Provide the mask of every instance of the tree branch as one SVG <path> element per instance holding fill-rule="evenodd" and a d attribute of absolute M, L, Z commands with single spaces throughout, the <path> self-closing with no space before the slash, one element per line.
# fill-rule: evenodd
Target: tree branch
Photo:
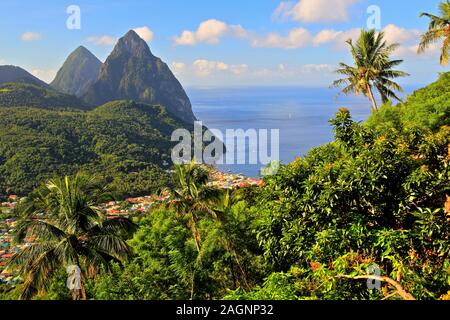
<path fill-rule="evenodd" d="M 388 277 L 384 276 L 369 275 L 359 276 L 354 276 L 356 277 L 345 275 L 338 275 L 337 278 L 339 279 L 346 278 L 344 279 L 363 280 L 361 279 L 370 280 L 374 280 L 382 282 L 385 282 L 389 284 L 396 289 L 398 294 L 405 300 L 417 300 L 401 286 L 401 284 L 394 280 Z"/>

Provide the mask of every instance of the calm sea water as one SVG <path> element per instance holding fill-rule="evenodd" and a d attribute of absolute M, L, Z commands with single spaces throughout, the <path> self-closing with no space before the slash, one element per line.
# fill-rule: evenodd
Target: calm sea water
<path fill-rule="evenodd" d="M 276 88 L 261 87 L 257 88 L 191 89 L 187 90 L 192 103 L 195 115 L 208 127 L 221 130 L 225 134 L 225 129 L 280 129 L 280 161 L 285 164 L 291 162 L 297 157 L 305 155 L 312 148 L 333 141 L 333 134 L 332 129 L 328 121 L 333 117 L 339 108 L 344 107 L 349 108 L 355 121 L 363 121 L 369 116 L 371 111 L 369 102 L 363 97 L 340 96 L 336 99 L 336 91 L 326 88 Z M 227 164 L 218 166 L 222 170 L 254 177 L 258 176 L 262 165 L 232 165 Z M 407 88 L 407 92 L 411 92 L 414 88 Z"/>

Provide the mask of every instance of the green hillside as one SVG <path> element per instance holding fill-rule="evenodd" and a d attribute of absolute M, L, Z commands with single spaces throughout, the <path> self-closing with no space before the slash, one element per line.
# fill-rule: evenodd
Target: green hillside
<path fill-rule="evenodd" d="M 50 87 L 46 83 L 31 74 L 25 70 L 19 67 L 11 65 L 2 65 L 0 68 L 0 85 L 7 83 L 15 82 L 26 83 L 34 84 L 45 88 Z"/>
<path fill-rule="evenodd" d="M 43 87 L 34 84 L 17 82 L 15 83 L 7 83 L 0 85 L 0 107 L 11 107 L 22 106 L 49 109 L 64 109 L 68 108 L 79 109 L 89 109 L 90 107 L 84 102 L 73 96 L 61 93 L 47 87 Z"/>
<path fill-rule="evenodd" d="M 171 134 L 173 130 L 187 126 L 168 114 L 164 107 L 138 104 L 131 101 L 115 101 L 88 112 L 68 111 L 53 111 L 34 108 L 0 108 L 0 191 L 0 195 L 15 193 L 25 195 L 40 183 L 51 176 L 74 173 L 80 170 L 101 175 L 115 187 L 121 195 L 142 195 L 166 184 L 168 180 L 162 168 L 170 163 Z"/>
<path fill-rule="evenodd" d="M 442 73 L 437 81 L 431 84 L 426 87 L 416 91 L 406 99 L 405 103 L 400 104 L 396 106 L 392 106 L 389 104 L 383 106 L 378 113 L 372 115 L 367 122 L 368 126 L 385 127 L 403 128 L 403 130 L 408 130 L 416 128 L 429 128 L 433 130 L 437 130 L 444 125 L 450 125 L 450 72 L 446 73 Z"/>
<path fill-rule="evenodd" d="M 130 242 L 136 255 L 125 263 L 114 265 L 113 272 L 95 279 L 88 296 L 99 300 L 150 299 L 180 300 L 185 299 L 266 300 L 350 300 L 448 299 L 450 286 L 450 224 L 444 203 L 450 191 L 449 150 L 450 136 L 449 117 L 445 116 L 449 101 L 444 92 L 440 98 L 435 92 L 450 87 L 449 78 L 444 74 L 438 82 L 416 92 L 404 104 L 397 106 L 386 105 L 365 124 L 353 121 L 348 109 L 341 109 L 330 122 L 334 129 L 336 139 L 331 143 L 312 149 L 307 155 L 281 167 L 277 174 L 265 178 L 265 187 L 252 190 L 236 190 L 218 199 L 210 196 L 189 165 L 176 170 L 179 179 L 193 184 L 197 197 L 192 200 L 188 183 L 177 185 L 176 199 L 183 204 L 154 210 L 139 221 L 139 230 Z M 380 275 L 379 290 L 369 286 L 372 275 Z M 422 116 L 439 119 L 432 122 L 410 120 Z M 214 215 L 202 209 L 195 210 L 192 204 L 213 209 Z M 196 220 L 192 222 L 189 214 L 194 211 Z M 426 106 L 428 100 L 435 101 Z"/>

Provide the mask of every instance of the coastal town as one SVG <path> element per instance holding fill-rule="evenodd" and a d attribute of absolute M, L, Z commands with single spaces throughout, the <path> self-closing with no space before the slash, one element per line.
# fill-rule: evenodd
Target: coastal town
<path fill-rule="evenodd" d="M 14 211 L 20 199 L 15 195 L 10 195 L 7 202 L 0 203 L 0 283 L 5 283 L 13 286 L 19 279 L 7 271 L 6 267 L 8 261 L 20 247 L 13 245 L 13 238 L 14 228 L 17 221 L 15 217 Z M 167 202 L 170 198 L 169 192 L 163 192 L 158 195 L 153 195 L 130 198 L 120 201 L 111 201 L 100 206 L 109 219 L 113 219 L 117 217 L 131 217 L 143 214 L 151 213 L 152 209 Z M 242 188 L 257 187 L 261 187 L 265 185 L 263 179 L 254 178 L 228 173 L 221 172 L 208 168 L 210 175 L 210 179 L 209 186 L 224 190 L 233 190 Z"/>
<path fill-rule="evenodd" d="M 0 203 L 0 283 L 13 284 L 16 279 L 10 274 L 5 270 L 6 265 L 8 260 L 12 257 L 16 250 L 12 244 L 14 228 L 16 221 L 14 218 L 14 210 L 17 205 L 17 196 L 11 195 L 6 202 Z"/>

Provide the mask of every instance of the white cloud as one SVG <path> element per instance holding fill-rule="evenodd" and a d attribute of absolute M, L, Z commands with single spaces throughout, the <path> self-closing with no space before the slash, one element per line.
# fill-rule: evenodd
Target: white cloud
<path fill-rule="evenodd" d="M 354 40 L 358 39 L 359 35 L 360 35 L 361 31 L 360 29 L 352 29 L 345 31 L 339 31 L 330 29 L 326 29 L 321 31 L 315 35 L 313 42 L 313 46 L 318 46 L 329 43 L 334 43 L 335 47 L 341 49 L 347 48 L 346 41 L 350 39 Z"/>
<path fill-rule="evenodd" d="M 383 30 L 385 38 L 388 44 L 398 43 L 399 45 L 398 49 L 392 54 L 399 58 L 420 58 L 421 56 L 417 55 L 418 43 L 422 32 L 417 29 L 406 29 L 393 24 L 388 24 Z M 341 31 L 329 29 L 330 30 L 323 30 L 314 36 L 313 45 L 318 46 L 332 43 L 337 49 L 344 50 L 349 50 L 346 42 L 349 38 L 355 41 L 360 37 L 360 29 L 352 29 L 345 31 Z M 431 46 L 427 52 L 423 57 L 429 57 L 438 53 L 439 48 L 438 44 Z"/>
<path fill-rule="evenodd" d="M 294 1 L 282 1 L 275 10 L 272 15 L 272 19 L 276 21 L 285 21 L 291 19 L 291 14 L 296 4 Z"/>
<path fill-rule="evenodd" d="M 356 34 L 359 34 L 359 29 L 354 29 L 347 32 L 331 30 L 325 30 L 314 36 L 306 28 L 292 28 L 286 35 L 282 35 L 276 32 L 271 32 L 264 35 L 258 35 L 257 33 L 249 31 L 239 25 L 231 25 L 218 20 L 213 19 L 202 22 L 196 31 L 183 31 L 179 37 L 173 37 L 175 45 L 193 46 L 200 43 L 214 44 L 218 44 L 222 38 L 227 36 L 239 38 L 247 40 L 253 47 L 260 48 L 270 48 L 293 49 L 301 48 L 309 46 L 316 46 L 333 41 L 337 42 L 341 40 L 344 44 L 348 37 L 352 37 Z"/>
<path fill-rule="evenodd" d="M 199 43 L 218 44 L 221 38 L 226 36 L 239 37 L 243 38 L 248 35 L 247 31 L 239 25 L 229 25 L 224 22 L 215 19 L 211 19 L 201 23 L 196 31 L 189 31 L 187 30 L 183 31 L 179 37 L 174 37 L 174 43 L 177 45 L 188 45 L 192 46 Z"/>
<path fill-rule="evenodd" d="M 185 63 L 179 62 L 172 62 L 171 64 L 171 68 L 172 72 L 176 75 L 180 75 L 184 73 L 187 67 Z"/>
<path fill-rule="evenodd" d="M 341 22 L 349 20 L 349 8 L 361 0 L 300 0 L 296 3 L 283 1 L 276 9 L 273 15 L 275 19 L 290 19 L 307 23 L 320 22 Z"/>
<path fill-rule="evenodd" d="M 102 35 L 104 36 L 92 36 L 87 39 L 87 41 L 95 45 L 104 46 L 110 46 L 114 45 L 117 41 L 117 38 L 112 37 L 107 35 Z"/>
<path fill-rule="evenodd" d="M 290 49 L 305 47 L 311 44 L 313 38 L 309 31 L 303 28 L 295 28 L 294 30 L 293 28 L 285 38 L 277 33 L 270 33 L 263 37 L 262 38 L 256 37 L 251 41 L 253 47 L 277 48 Z"/>
<path fill-rule="evenodd" d="M 42 37 L 43 36 L 39 33 L 35 32 L 26 32 L 21 35 L 21 40 L 26 41 L 36 41 L 41 39 Z"/>
<path fill-rule="evenodd" d="M 33 69 L 31 72 L 31 74 L 43 81 L 47 83 L 49 83 L 55 78 L 57 71 L 52 69 L 45 70 L 43 69 Z"/>
<path fill-rule="evenodd" d="M 133 29 L 141 38 L 147 42 L 151 42 L 153 40 L 154 36 L 154 32 L 147 27 L 148 26 L 142 26 L 144 27 L 140 27 Z"/>
<path fill-rule="evenodd" d="M 417 29 L 408 29 L 397 26 L 392 24 L 386 26 L 383 30 L 385 35 L 385 38 L 388 43 L 399 43 L 400 45 L 398 49 L 394 53 L 395 56 L 402 58 L 410 59 L 415 58 L 428 58 L 431 56 L 438 55 L 439 51 L 439 43 L 432 44 L 424 55 L 417 55 L 418 47 L 418 43 L 422 32 Z"/>
<path fill-rule="evenodd" d="M 223 73 L 230 73 L 236 75 L 240 75 L 248 69 L 248 65 L 244 64 L 229 64 L 219 61 L 213 61 L 200 59 L 193 62 L 192 66 L 193 70 L 198 77 L 207 77 L 213 74 L 218 72 Z"/>
<path fill-rule="evenodd" d="M 171 67 L 173 72 L 184 78 L 189 77 L 191 78 L 216 80 L 225 78 L 230 79 L 244 79 L 248 80 L 253 79 L 258 79 L 259 77 L 274 78 L 294 78 L 302 75 L 321 74 L 331 74 L 337 67 L 327 64 L 309 64 L 298 66 L 279 64 L 278 66 L 270 68 L 253 68 L 244 63 L 238 64 L 232 64 L 221 61 L 208 60 L 204 59 L 198 59 L 189 64 L 181 62 L 172 62 Z"/>
<path fill-rule="evenodd" d="M 419 30 L 415 29 L 407 29 L 399 27 L 393 24 L 391 24 L 386 26 L 383 30 L 386 39 L 388 43 L 405 43 L 415 41 L 413 42 L 418 42 L 420 37 L 421 33 Z"/>
<path fill-rule="evenodd" d="M 263 77 L 283 79 L 294 79 L 303 76 L 316 74 L 325 77 L 331 75 L 336 70 L 336 66 L 328 64 L 308 64 L 297 66 L 280 64 L 275 68 L 265 68 L 257 69 L 253 71 L 253 75 Z"/>

